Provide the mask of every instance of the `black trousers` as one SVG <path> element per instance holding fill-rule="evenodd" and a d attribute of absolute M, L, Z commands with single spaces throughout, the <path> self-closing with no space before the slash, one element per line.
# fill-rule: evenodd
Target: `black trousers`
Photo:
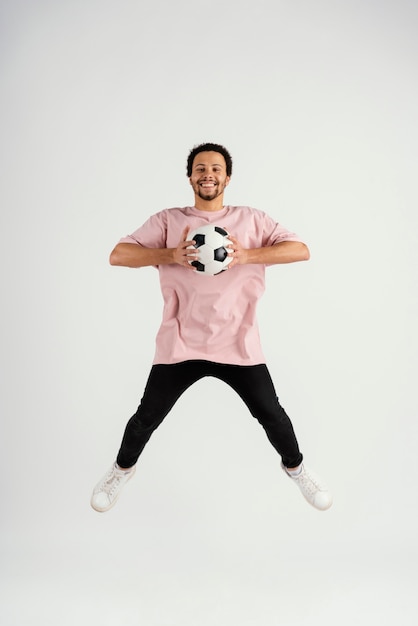
<path fill-rule="evenodd" d="M 295 467 L 303 462 L 291 421 L 279 402 L 267 367 L 263 364 L 250 366 L 227 365 L 201 360 L 191 360 L 171 365 L 154 365 L 151 370 L 141 402 L 136 412 L 127 424 L 117 459 L 118 465 L 124 469 L 134 465 L 155 429 L 159 426 L 181 395 L 196 381 L 209 376 L 222 380 L 237 392 L 248 408 L 253 417 L 262 425 L 271 443 L 282 458 L 283 464 L 287 467 Z"/>

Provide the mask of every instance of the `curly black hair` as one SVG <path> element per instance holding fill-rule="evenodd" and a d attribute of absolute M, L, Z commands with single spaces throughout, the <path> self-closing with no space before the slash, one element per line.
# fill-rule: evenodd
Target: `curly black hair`
<path fill-rule="evenodd" d="M 212 151 L 220 153 L 224 157 L 226 164 L 226 172 L 227 176 L 231 176 L 232 172 L 232 159 L 230 154 L 227 149 L 223 146 L 219 144 L 211 143 L 204 143 L 194 147 L 190 152 L 187 161 L 187 176 L 190 178 L 192 171 L 193 162 L 196 155 L 202 152 Z"/>

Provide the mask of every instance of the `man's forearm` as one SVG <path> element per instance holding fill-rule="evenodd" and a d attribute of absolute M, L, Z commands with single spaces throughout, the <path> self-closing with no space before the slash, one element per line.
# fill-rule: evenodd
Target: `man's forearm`
<path fill-rule="evenodd" d="M 174 263 L 174 249 L 165 248 L 161 249 L 157 248 L 146 248 L 138 244 L 130 243 L 118 243 L 111 253 L 109 261 L 111 265 L 135 268 L 149 266 L 170 264 Z"/>
<path fill-rule="evenodd" d="M 296 262 L 305 260 L 309 260 L 310 256 L 309 249 L 305 244 L 300 242 L 289 241 L 279 243 L 272 246 L 260 248 L 248 249 L 245 250 L 245 264 L 282 264 Z"/>

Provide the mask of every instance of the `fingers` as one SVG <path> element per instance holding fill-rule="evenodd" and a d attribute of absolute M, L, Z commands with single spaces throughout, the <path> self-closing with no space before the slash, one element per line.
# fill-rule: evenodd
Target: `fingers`
<path fill-rule="evenodd" d="M 229 257 L 236 257 L 239 250 L 239 243 L 237 239 L 235 237 L 228 235 L 228 239 L 230 240 L 231 244 L 228 244 L 227 248 Z"/>
<path fill-rule="evenodd" d="M 179 246 L 182 244 L 187 246 L 191 246 L 196 242 L 193 240 L 187 240 L 187 237 L 190 230 L 190 227 L 186 227 L 183 232 L 182 235 L 182 240 L 179 245 Z"/>
<path fill-rule="evenodd" d="M 182 241 L 186 241 L 189 230 L 190 232 L 190 228 L 188 225 L 184 230 L 182 234 Z"/>
<path fill-rule="evenodd" d="M 189 263 L 197 259 L 198 255 L 197 250 L 192 246 L 195 242 L 192 240 L 187 240 L 187 238 L 190 228 L 186 227 L 183 231 L 182 235 L 182 239 L 179 243 L 175 251 L 175 260 L 177 264 L 181 265 L 187 269 L 196 270 L 196 268 Z"/>
<path fill-rule="evenodd" d="M 240 243 L 236 238 L 229 234 L 228 237 L 231 243 L 228 247 L 228 255 L 232 260 L 228 265 L 228 269 L 233 267 L 237 265 L 246 263 L 246 252 Z"/>

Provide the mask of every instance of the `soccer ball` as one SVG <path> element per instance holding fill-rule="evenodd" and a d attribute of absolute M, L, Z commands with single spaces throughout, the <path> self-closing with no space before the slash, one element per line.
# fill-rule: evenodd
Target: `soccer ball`
<path fill-rule="evenodd" d="M 232 243 L 228 238 L 228 232 L 224 229 L 218 226 L 209 224 L 203 225 L 195 229 L 188 234 L 188 239 L 196 241 L 193 247 L 198 250 L 199 255 L 198 259 L 190 262 L 196 269 L 199 273 L 212 276 L 220 273 L 225 270 L 232 260 L 228 255 L 228 245 Z"/>

